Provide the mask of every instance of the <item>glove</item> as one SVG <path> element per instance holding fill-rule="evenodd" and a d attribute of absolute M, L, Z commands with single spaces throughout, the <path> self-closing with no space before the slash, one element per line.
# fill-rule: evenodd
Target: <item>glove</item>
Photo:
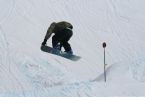
<path fill-rule="evenodd" d="M 43 46 L 46 45 L 47 40 L 45 38 L 44 41 L 42 43 Z"/>

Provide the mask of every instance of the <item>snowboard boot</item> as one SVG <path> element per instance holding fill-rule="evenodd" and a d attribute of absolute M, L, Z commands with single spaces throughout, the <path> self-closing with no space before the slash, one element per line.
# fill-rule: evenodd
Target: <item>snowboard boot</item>
<path fill-rule="evenodd" d="M 69 54 L 73 54 L 73 51 L 71 50 L 69 51 L 63 51 Z"/>
<path fill-rule="evenodd" d="M 61 46 L 62 45 L 58 44 L 52 48 L 55 48 L 53 49 L 61 50 Z"/>

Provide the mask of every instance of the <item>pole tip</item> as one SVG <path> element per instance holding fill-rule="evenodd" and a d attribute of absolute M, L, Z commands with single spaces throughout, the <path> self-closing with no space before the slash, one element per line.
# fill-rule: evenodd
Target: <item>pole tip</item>
<path fill-rule="evenodd" d="M 102 45 L 104 49 L 106 47 L 106 43 L 104 41 Z"/>

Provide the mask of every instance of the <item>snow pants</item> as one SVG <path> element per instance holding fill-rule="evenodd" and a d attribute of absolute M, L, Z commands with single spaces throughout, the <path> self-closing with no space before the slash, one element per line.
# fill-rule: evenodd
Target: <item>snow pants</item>
<path fill-rule="evenodd" d="M 69 43 L 68 42 L 72 36 L 73 34 L 72 30 L 68 29 L 65 29 L 56 33 L 55 34 L 52 38 L 52 44 L 53 48 L 55 48 L 61 50 L 62 47 L 64 47 L 66 53 L 67 52 L 72 51 L 72 49 Z"/>

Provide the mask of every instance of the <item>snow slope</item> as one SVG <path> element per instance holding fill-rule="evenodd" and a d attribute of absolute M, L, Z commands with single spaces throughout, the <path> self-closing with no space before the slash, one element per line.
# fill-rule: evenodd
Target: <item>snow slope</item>
<path fill-rule="evenodd" d="M 145 53 L 144 48 L 145 50 L 145 31 L 145 11 L 145 1 L 143 0 L 36 0 L 0 0 L 0 97 L 127 97 L 125 96 L 134 97 L 144 97 L 145 95 L 144 91 L 145 87 L 145 59 L 144 57 Z M 39 49 L 49 25 L 53 22 L 58 22 L 63 20 L 71 22 L 75 26 L 73 30 L 74 34 L 70 42 L 72 46 L 74 53 L 81 56 L 83 58 L 76 62 L 71 61 L 60 57 L 43 52 Z M 103 69 L 103 52 L 102 43 L 107 42 L 106 54 L 107 70 L 106 68 L 107 76 L 107 83 L 104 82 Z M 47 41 L 47 45 L 51 45 L 51 39 Z"/>

